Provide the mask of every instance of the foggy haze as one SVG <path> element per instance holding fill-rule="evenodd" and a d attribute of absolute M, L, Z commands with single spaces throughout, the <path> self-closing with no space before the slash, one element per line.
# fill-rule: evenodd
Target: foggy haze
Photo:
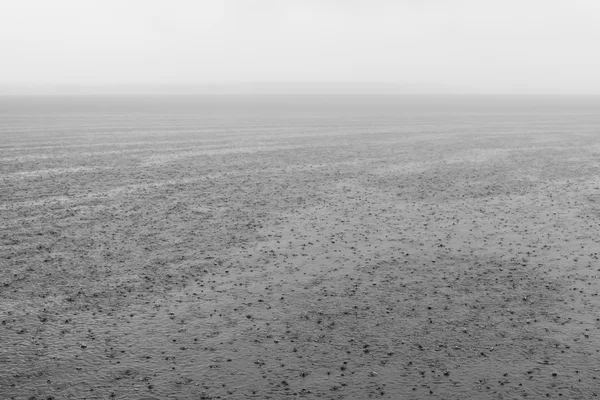
<path fill-rule="evenodd" d="M 321 82 L 335 88 L 345 86 L 385 92 L 387 83 L 400 92 L 567 94 L 600 94 L 600 0 L 511 0 L 505 1 L 447 0 L 296 0 L 207 0 L 203 1 L 117 0 L 5 0 L 0 5 L 0 92 L 34 91 L 38 88 L 78 88 L 83 91 L 101 88 L 118 91 L 118 87 L 191 87 L 219 91 L 295 87 L 317 88 Z"/>

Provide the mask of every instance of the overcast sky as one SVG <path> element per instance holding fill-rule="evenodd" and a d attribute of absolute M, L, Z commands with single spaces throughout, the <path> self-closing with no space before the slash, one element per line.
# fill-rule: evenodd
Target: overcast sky
<path fill-rule="evenodd" d="M 334 81 L 339 82 L 387 82 L 449 86 L 476 92 L 516 93 L 600 93 L 600 0 L 97 0 L 1 0 L 0 5 L 0 85 L 82 85 L 155 84 Z"/>

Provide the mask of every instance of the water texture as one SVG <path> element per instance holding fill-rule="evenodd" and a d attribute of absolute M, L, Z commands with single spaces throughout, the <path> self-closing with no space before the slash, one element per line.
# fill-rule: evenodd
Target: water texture
<path fill-rule="evenodd" d="M 600 98 L 370 97 L 299 97 L 3 97 L 0 103 L 0 399 L 196 399 L 297 398 L 482 399 L 544 398 L 587 399 L 600 395 Z"/>

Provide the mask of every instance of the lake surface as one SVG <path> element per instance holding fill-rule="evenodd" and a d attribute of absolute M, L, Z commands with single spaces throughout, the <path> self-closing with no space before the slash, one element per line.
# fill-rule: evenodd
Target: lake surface
<path fill-rule="evenodd" d="M 600 355 L 600 97 L 368 96 L 189 96 L 0 97 L 0 398 L 145 398 L 382 398 L 487 399 L 560 397 L 586 400 L 598 394 Z"/>

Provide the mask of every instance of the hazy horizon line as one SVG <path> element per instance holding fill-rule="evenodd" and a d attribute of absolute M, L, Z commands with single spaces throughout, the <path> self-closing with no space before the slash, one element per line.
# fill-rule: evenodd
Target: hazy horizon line
<path fill-rule="evenodd" d="M 287 81 L 275 82 L 250 81 L 246 82 L 196 83 L 125 84 L 118 83 L 107 84 L 0 84 L 0 95 L 138 95 L 475 95 L 510 96 L 600 96 L 600 93 L 586 92 L 558 92 L 488 91 L 471 88 L 440 84 L 420 83 L 376 82 L 308 81 Z"/>

